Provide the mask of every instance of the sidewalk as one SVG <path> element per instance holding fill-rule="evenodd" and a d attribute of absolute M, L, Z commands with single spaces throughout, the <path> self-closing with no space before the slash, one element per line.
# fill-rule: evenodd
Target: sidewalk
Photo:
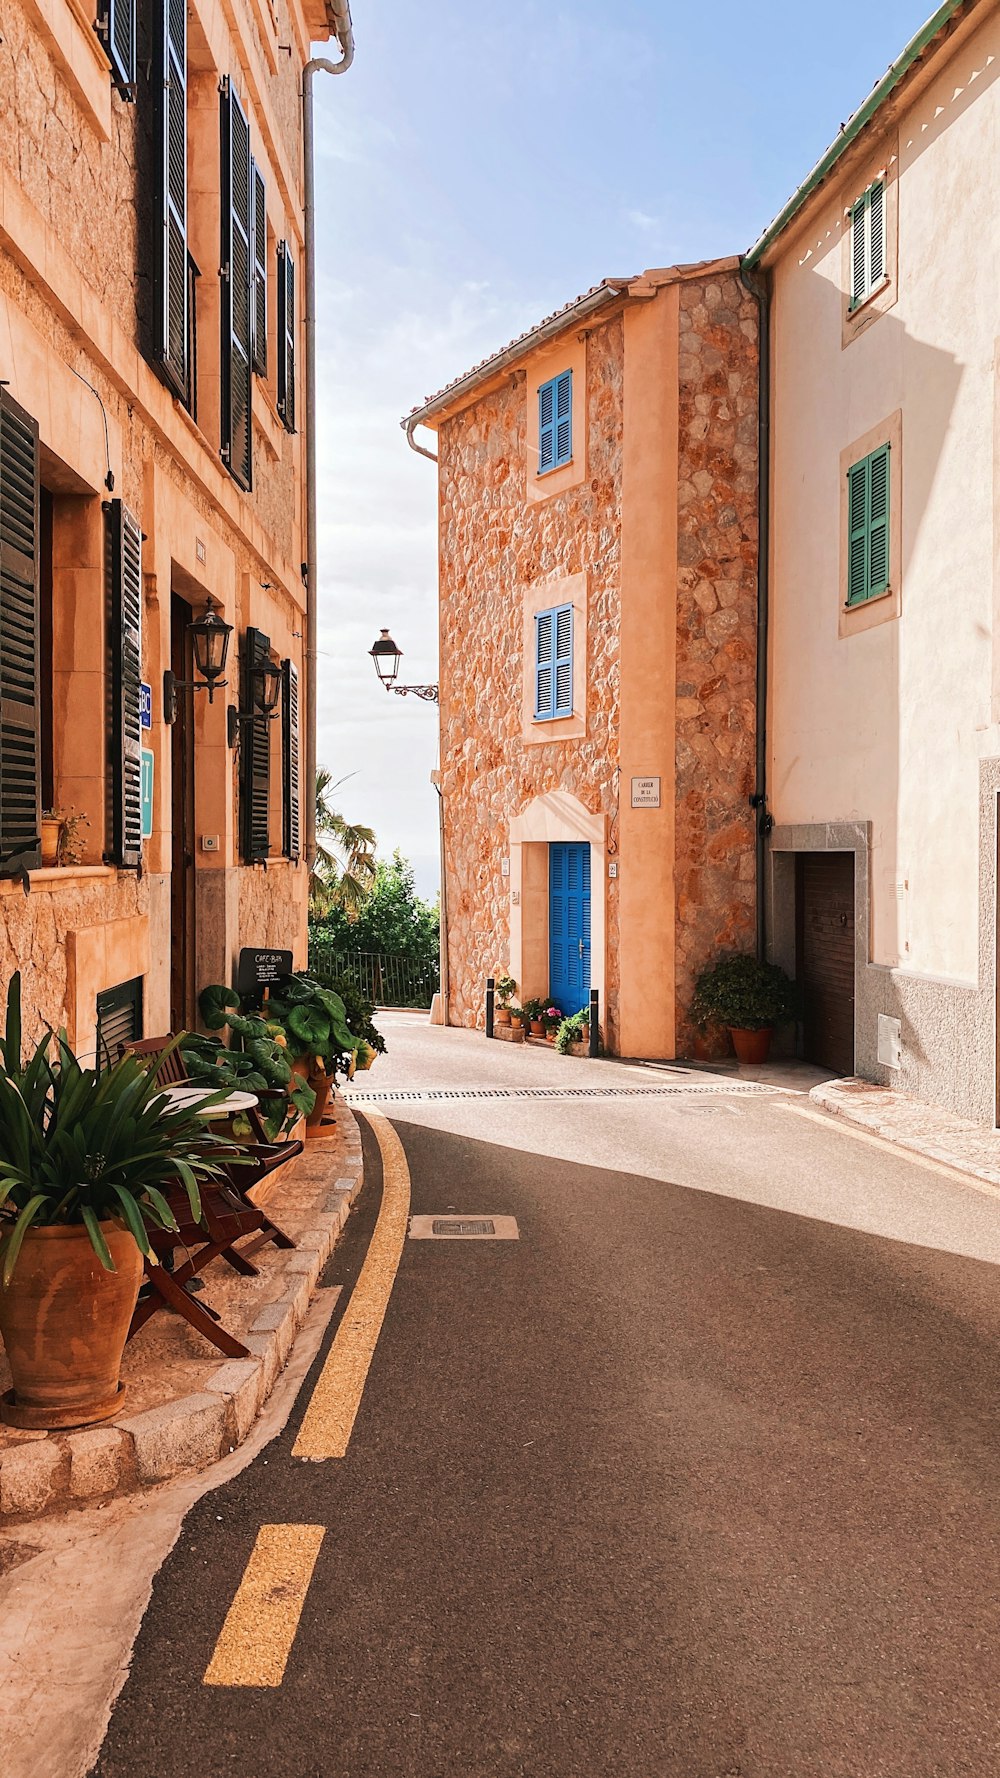
<path fill-rule="evenodd" d="M 853 1079 L 830 1080 L 811 1089 L 810 1099 L 825 1111 L 845 1119 L 887 1141 L 1000 1189 L 1000 1132 L 991 1131 L 905 1093 Z"/>
<path fill-rule="evenodd" d="M 126 1347 L 121 1374 L 127 1391 L 120 1416 L 99 1426 L 55 1433 L 21 1431 L 0 1424 L 0 1524 L 7 1515 L 21 1518 L 140 1489 L 187 1471 L 202 1469 L 234 1450 L 247 1437 L 286 1362 L 321 1275 L 363 1180 L 360 1133 L 354 1116 L 339 1096 L 333 1105 L 338 1122 L 329 1135 L 309 1139 L 305 1152 L 266 1182 L 257 1195 L 297 1243 L 294 1252 L 267 1245 L 254 1257 L 260 1275 L 245 1279 L 218 1259 L 205 1273 L 204 1299 L 218 1312 L 224 1325 L 251 1350 L 248 1359 L 227 1359 L 183 1319 L 166 1311 L 156 1314 Z M 0 1346 L 0 1393 L 10 1387 L 9 1369 Z"/>

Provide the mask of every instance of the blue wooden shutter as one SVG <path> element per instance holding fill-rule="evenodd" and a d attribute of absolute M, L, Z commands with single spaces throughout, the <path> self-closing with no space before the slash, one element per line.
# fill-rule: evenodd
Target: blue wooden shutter
<path fill-rule="evenodd" d="M 277 405 L 279 414 L 287 431 L 295 432 L 295 265 L 286 241 L 281 241 L 277 249 L 277 289 L 278 293 L 277 338 L 278 363 L 277 370 Z"/>
<path fill-rule="evenodd" d="M 248 492 L 252 488 L 251 368 L 253 272 L 251 214 L 251 168 L 249 122 L 229 77 L 223 79 L 221 90 L 222 332 L 222 381 L 221 454 L 233 478 Z"/>
<path fill-rule="evenodd" d="M 539 388 L 539 474 L 553 467 L 555 461 L 556 439 L 555 398 L 555 382 L 550 379 Z"/>
<path fill-rule="evenodd" d="M 266 184 L 256 162 L 252 162 L 252 227 L 253 247 L 252 362 L 255 373 L 262 376 L 267 375 L 267 257 Z"/>
<path fill-rule="evenodd" d="M 536 614 L 536 684 L 535 715 L 540 719 L 553 714 L 554 680 L 555 613 L 551 610 Z"/>
<path fill-rule="evenodd" d="M 139 869 L 142 859 L 141 784 L 141 713 L 140 709 L 142 592 L 141 531 L 137 520 L 120 499 L 110 501 L 107 514 L 107 546 L 111 688 L 111 716 L 109 742 L 109 849 L 106 860 L 124 868 Z"/>
<path fill-rule="evenodd" d="M 0 876 L 17 876 L 40 865 L 41 782 L 40 777 L 39 633 L 39 443 L 37 422 L 0 388 Z"/>
<path fill-rule="evenodd" d="M 554 612 L 555 643 L 554 674 L 555 685 L 554 712 L 556 716 L 573 714 L 573 608 L 565 605 Z"/>
<path fill-rule="evenodd" d="M 187 236 L 187 171 L 186 0 L 160 0 L 154 54 L 154 84 L 157 234 L 155 268 L 155 332 L 152 349 L 157 369 L 174 393 L 188 405 L 191 401 L 191 365 L 189 359 L 189 260 Z"/>
<path fill-rule="evenodd" d="M 134 102 L 136 95 L 136 0 L 98 0 L 95 28 L 103 43 L 111 65 L 112 80 L 121 97 L 128 102 Z"/>
<path fill-rule="evenodd" d="M 554 463 L 558 466 L 571 460 L 572 454 L 572 370 L 567 370 L 555 379 L 555 454 Z"/>
<path fill-rule="evenodd" d="M 889 447 L 886 443 L 868 458 L 868 495 L 869 517 L 867 597 L 873 597 L 885 591 L 889 583 Z"/>
<path fill-rule="evenodd" d="M 849 527 L 848 604 L 852 605 L 863 601 L 866 597 L 867 577 L 868 483 L 869 459 L 865 458 L 848 469 L 848 523 Z"/>

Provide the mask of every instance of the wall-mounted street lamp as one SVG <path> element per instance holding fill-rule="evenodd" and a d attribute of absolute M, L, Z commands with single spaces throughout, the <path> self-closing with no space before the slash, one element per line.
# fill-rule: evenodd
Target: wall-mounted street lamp
<path fill-rule="evenodd" d="M 281 669 L 269 658 L 263 658 L 250 669 L 250 684 L 252 707 L 248 712 L 240 712 L 234 705 L 229 705 L 227 713 L 227 735 L 229 747 L 235 749 L 239 744 L 241 728 L 244 724 L 273 719 L 277 711 L 281 687 Z"/>
<path fill-rule="evenodd" d="M 400 685 L 396 683 L 402 652 L 390 636 L 388 629 L 383 628 L 379 637 L 370 650 L 379 679 L 387 691 L 391 691 L 399 695 L 413 694 L 427 701 L 439 703 L 439 688 L 437 684 L 423 685 Z"/>
<path fill-rule="evenodd" d="M 185 691 L 207 690 L 211 704 L 216 690 L 225 687 L 224 673 L 233 626 L 219 615 L 221 609 L 209 594 L 203 615 L 186 625 L 193 644 L 195 670 L 202 678 L 186 682 L 181 680 L 169 669 L 164 672 L 164 721 L 171 725 L 178 716 L 178 694 Z"/>

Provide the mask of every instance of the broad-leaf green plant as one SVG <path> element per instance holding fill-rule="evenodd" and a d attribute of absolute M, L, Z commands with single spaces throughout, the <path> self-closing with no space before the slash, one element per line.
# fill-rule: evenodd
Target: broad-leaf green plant
<path fill-rule="evenodd" d="M 710 1024 L 717 1024 L 731 1029 L 756 1030 L 778 1026 L 797 1017 L 799 998 L 795 986 L 779 966 L 760 960 L 754 954 L 731 954 L 722 957 L 697 979 L 690 1017 L 695 1025 L 703 1028 Z"/>

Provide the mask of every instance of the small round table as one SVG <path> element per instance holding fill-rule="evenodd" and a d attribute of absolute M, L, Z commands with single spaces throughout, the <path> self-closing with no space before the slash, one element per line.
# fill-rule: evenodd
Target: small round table
<path fill-rule="evenodd" d="M 259 1098 L 253 1093 L 238 1090 L 228 1093 L 225 1099 L 199 1109 L 200 1103 L 212 1095 L 213 1089 L 209 1086 L 178 1085 L 163 1088 L 163 1095 L 171 1109 L 187 1108 L 197 1112 L 206 1121 L 224 1120 L 257 1106 Z"/>

